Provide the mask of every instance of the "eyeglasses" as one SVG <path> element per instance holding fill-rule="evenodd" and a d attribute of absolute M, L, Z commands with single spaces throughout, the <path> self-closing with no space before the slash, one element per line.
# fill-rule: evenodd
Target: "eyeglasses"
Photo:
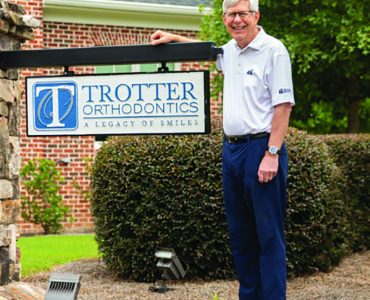
<path fill-rule="evenodd" d="M 246 19 L 248 18 L 256 12 L 253 11 L 243 11 L 239 12 L 235 12 L 225 13 L 224 16 L 228 19 L 235 19 L 237 15 L 241 19 Z"/>

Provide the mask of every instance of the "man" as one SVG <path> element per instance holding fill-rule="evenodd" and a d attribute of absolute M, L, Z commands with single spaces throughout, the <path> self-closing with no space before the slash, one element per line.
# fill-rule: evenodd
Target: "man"
<path fill-rule="evenodd" d="M 286 206 L 287 152 L 283 142 L 288 125 L 290 114 L 294 101 L 289 54 L 281 42 L 265 33 L 262 27 L 257 24 L 260 17 L 257 0 L 224 0 L 223 5 L 223 22 L 232 39 L 222 47 L 224 53 L 218 57 L 217 66 L 224 74 L 223 104 L 223 125 L 225 137 L 223 147 L 223 178 L 224 198 L 232 253 L 240 285 L 239 292 L 239 300 L 251 299 L 277 300 L 286 298 L 286 268 L 284 230 L 284 221 Z M 195 41 L 185 37 L 157 30 L 151 37 L 152 45 L 170 42 L 191 42 Z"/>

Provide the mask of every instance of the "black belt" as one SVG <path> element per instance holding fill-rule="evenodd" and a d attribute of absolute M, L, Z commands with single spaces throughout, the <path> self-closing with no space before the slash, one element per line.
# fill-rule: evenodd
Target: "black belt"
<path fill-rule="evenodd" d="M 269 136 L 270 134 L 267 132 L 263 132 L 254 134 L 238 135 L 228 135 L 224 134 L 224 140 L 230 143 L 240 143 L 248 141 L 252 139 L 260 138 Z"/>

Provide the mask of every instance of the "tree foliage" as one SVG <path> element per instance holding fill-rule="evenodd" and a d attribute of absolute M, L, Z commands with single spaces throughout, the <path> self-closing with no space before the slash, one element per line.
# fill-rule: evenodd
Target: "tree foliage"
<path fill-rule="evenodd" d="M 368 107 L 364 103 L 369 96 L 370 78 L 369 70 L 370 66 L 369 54 L 370 50 L 370 26 L 369 19 L 370 1 L 316 0 L 295 0 L 283 1 L 261 0 L 260 4 L 261 18 L 260 23 L 268 33 L 282 40 L 288 49 L 292 60 L 296 99 L 298 104 L 294 111 L 293 118 L 299 121 L 296 126 L 311 130 L 308 120 L 313 117 L 319 106 L 322 114 L 334 114 L 334 120 L 329 128 L 325 123 L 317 122 L 314 132 L 343 132 L 345 127 L 351 132 L 360 130 L 364 131 L 368 130 L 366 118 L 369 114 Z M 213 9 L 211 14 L 205 16 L 202 21 L 200 37 L 205 40 L 212 40 L 218 45 L 224 44 L 230 37 L 226 34 L 222 21 L 222 0 L 212 0 Z M 220 91 L 220 77 L 216 77 L 218 83 L 214 85 Z M 334 124 L 340 120 L 341 126 Z"/>

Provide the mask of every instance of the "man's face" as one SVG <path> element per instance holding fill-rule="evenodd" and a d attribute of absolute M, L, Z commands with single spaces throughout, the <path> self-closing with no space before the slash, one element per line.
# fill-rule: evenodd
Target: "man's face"
<path fill-rule="evenodd" d="M 228 8 L 223 17 L 223 21 L 225 26 L 227 30 L 230 34 L 237 42 L 238 46 L 242 48 L 246 47 L 257 34 L 258 32 L 257 25 L 259 18 L 259 12 L 250 13 L 249 8 L 249 0 L 240 0 L 236 5 Z"/>

